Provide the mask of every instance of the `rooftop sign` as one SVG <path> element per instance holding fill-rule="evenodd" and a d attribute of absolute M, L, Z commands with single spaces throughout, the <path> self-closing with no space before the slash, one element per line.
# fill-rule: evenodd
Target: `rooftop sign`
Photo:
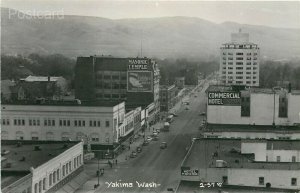
<path fill-rule="evenodd" d="M 240 106 L 241 104 L 241 94 L 238 92 L 208 92 L 208 105 L 219 105 L 236 106 Z"/>
<path fill-rule="evenodd" d="M 128 70 L 148 70 L 148 59 L 129 59 L 128 62 L 129 63 L 128 66 Z"/>

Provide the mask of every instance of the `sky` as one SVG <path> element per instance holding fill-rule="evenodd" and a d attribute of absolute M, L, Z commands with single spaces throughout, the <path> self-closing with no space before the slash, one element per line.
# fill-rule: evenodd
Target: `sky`
<path fill-rule="evenodd" d="M 1 7 L 13 8 L 31 15 L 37 15 L 61 13 L 65 15 L 71 15 L 94 16 L 113 19 L 132 18 L 148 18 L 172 16 L 181 16 L 196 17 L 211 21 L 211 22 L 220 23 L 230 21 L 243 24 L 262 25 L 274 27 L 293 28 L 300 28 L 300 0 L 296 1 L 189 1 L 185 0 L 179 1 L 165 1 L 143 0 L 138 1 L 120 0 L 117 1 L 113 0 L 2 0 L 2 4 Z"/>

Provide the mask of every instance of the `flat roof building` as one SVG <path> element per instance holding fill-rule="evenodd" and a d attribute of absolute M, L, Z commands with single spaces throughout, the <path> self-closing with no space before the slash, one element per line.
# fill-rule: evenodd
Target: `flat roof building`
<path fill-rule="evenodd" d="M 212 182 L 217 186 L 217 183 L 221 183 L 221 187 L 226 185 L 239 186 L 241 190 L 245 187 L 261 187 L 296 190 L 300 190 L 299 179 L 300 181 L 300 162 L 299 157 L 300 141 L 279 141 L 269 140 L 265 141 L 257 140 L 245 140 L 247 141 L 230 139 L 202 139 L 198 140 L 194 140 L 190 149 L 181 166 L 181 179 L 185 181 L 192 181 L 205 183 Z"/>
<path fill-rule="evenodd" d="M 82 185 L 85 175 L 81 173 L 83 170 L 83 142 L 48 142 L 44 143 L 38 142 L 28 142 L 6 141 L 1 142 L 2 147 L 1 166 L 1 192 L 6 193 L 40 193 L 57 191 L 73 179 L 77 179 L 73 185 L 77 185 L 77 188 Z"/>
<path fill-rule="evenodd" d="M 157 111 L 159 111 L 159 83 L 160 73 L 157 64 L 153 59 L 145 58 L 119 58 L 99 56 L 92 56 L 88 57 L 78 57 L 75 69 L 75 98 L 82 100 L 94 100 L 119 101 L 126 101 L 127 109 L 139 107 L 145 108 L 149 104 L 154 102 Z"/>

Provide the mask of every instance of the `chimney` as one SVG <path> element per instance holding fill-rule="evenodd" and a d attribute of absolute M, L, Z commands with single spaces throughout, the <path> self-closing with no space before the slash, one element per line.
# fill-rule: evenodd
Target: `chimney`
<path fill-rule="evenodd" d="M 288 93 L 291 93 L 291 83 L 289 81 L 288 89 Z"/>

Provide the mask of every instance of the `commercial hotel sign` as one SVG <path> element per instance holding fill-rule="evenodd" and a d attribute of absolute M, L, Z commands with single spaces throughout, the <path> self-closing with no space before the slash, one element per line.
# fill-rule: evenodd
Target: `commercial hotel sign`
<path fill-rule="evenodd" d="M 240 106 L 241 104 L 241 94 L 238 92 L 208 92 L 208 105 L 218 105 L 235 106 Z"/>

